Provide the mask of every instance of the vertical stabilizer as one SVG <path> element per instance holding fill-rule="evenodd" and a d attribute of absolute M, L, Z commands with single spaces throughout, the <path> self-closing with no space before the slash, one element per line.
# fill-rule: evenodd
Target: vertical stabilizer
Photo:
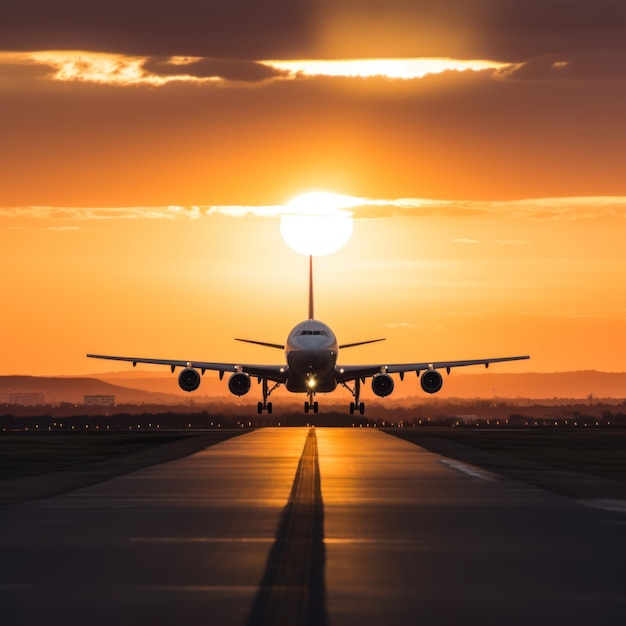
<path fill-rule="evenodd" d="M 314 320 L 313 292 L 313 257 L 314 256 L 310 255 L 309 260 L 309 295 L 308 320 Z"/>

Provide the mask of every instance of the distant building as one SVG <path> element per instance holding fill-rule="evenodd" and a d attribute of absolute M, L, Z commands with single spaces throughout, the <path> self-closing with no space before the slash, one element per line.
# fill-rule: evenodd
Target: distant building
<path fill-rule="evenodd" d="M 115 404 L 115 395 L 84 395 L 84 404 L 90 406 L 111 406 Z"/>
<path fill-rule="evenodd" d="M 41 392 L 29 392 L 22 391 L 18 392 L 9 392 L 9 404 L 26 406 L 39 405 L 45 404 L 45 393 Z"/>

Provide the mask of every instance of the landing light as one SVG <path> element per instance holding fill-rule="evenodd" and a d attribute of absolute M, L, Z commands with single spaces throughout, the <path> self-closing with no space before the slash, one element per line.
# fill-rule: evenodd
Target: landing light
<path fill-rule="evenodd" d="M 317 383 L 315 379 L 315 378 L 310 377 L 312 378 L 308 378 L 307 382 L 307 386 L 312 389 L 315 388 L 315 387 Z"/>

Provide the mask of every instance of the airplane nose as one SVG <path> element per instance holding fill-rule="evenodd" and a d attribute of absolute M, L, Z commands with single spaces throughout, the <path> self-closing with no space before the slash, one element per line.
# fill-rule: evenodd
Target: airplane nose
<path fill-rule="evenodd" d="M 319 378 L 324 376 L 330 372 L 334 367 L 335 353 L 333 350 L 322 351 L 318 350 L 312 351 L 299 351 L 290 353 L 289 363 L 291 368 L 299 375 L 305 377 L 314 377 Z"/>

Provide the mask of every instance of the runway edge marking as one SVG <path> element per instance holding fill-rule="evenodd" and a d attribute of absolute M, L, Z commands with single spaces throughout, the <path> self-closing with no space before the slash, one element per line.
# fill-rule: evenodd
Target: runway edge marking
<path fill-rule="evenodd" d="M 492 481 L 496 480 L 496 477 L 477 468 L 461 462 L 447 459 L 440 459 L 439 463 L 449 468 L 472 477 L 488 481 Z"/>

